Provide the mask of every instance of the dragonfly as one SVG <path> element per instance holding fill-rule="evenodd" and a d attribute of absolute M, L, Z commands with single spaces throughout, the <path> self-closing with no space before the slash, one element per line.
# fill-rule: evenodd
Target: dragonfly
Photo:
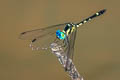
<path fill-rule="evenodd" d="M 67 71 L 68 67 L 67 69 L 68 65 L 68 61 L 70 58 L 73 59 L 74 49 L 75 41 L 76 37 L 77 29 L 78 28 L 87 22 L 105 13 L 106 11 L 106 9 L 103 9 L 101 10 L 89 17 L 83 20 L 78 23 L 75 24 L 71 22 L 69 22 L 61 24 L 54 25 L 43 28 L 32 30 L 26 31 L 21 33 L 19 38 L 22 39 L 26 40 L 30 40 L 31 41 L 30 46 L 32 49 L 37 50 L 46 50 L 50 48 L 50 44 L 54 42 L 59 44 L 60 46 L 61 44 L 66 54 L 67 58 L 66 64 L 65 67 L 67 68 L 65 68 Z"/>

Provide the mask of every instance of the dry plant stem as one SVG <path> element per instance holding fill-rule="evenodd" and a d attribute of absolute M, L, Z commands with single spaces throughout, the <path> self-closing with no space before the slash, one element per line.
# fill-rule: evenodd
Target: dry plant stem
<path fill-rule="evenodd" d="M 52 43 L 50 47 L 52 51 L 52 53 L 56 55 L 60 63 L 60 65 L 61 63 L 65 70 L 65 65 L 67 60 L 67 56 L 65 55 L 64 51 L 61 46 L 56 43 Z M 83 78 L 79 73 L 76 68 L 73 62 L 72 63 L 72 59 L 69 59 L 68 66 L 66 72 L 68 72 L 68 73 L 71 78 L 71 80 L 83 80 Z"/>

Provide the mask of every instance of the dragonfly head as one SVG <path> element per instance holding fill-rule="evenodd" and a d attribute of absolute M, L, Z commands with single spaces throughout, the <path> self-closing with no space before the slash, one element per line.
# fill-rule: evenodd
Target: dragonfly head
<path fill-rule="evenodd" d="M 65 33 L 60 31 L 61 30 L 57 30 L 56 33 L 57 38 L 61 39 L 65 39 L 66 37 Z"/>

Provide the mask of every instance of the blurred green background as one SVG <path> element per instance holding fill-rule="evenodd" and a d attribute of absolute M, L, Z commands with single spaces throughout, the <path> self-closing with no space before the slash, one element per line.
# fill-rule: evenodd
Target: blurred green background
<path fill-rule="evenodd" d="M 0 37 L 1 35 L 0 42 L 0 80 L 70 80 L 69 76 L 64 71 L 64 70 L 57 60 L 55 55 L 48 51 L 32 51 L 29 47 L 29 41 L 26 41 L 18 39 L 19 34 L 24 31 L 44 27 L 46 27 L 50 25 L 62 23 L 67 22 L 73 22 L 75 23 L 80 21 L 90 16 L 94 13 L 102 9 L 106 8 L 107 12 L 103 15 L 95 19 L 84 25 L 83 26 L 83 27 L 78 29 L 75 49 L 74 62 L 78 70 L 85 80 L 120 80 L 120 25 L 119 21 L 120 17 L 120 1 L 118 0 L 1 0 L 0 3 Z M 36 25 L 40 24 L 39 25 L 41 26 L 34 26 Z"/>

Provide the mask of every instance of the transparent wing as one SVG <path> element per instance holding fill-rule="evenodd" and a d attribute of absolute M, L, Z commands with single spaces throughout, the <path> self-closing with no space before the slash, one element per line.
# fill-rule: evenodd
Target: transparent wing
<path fill-rule="evenodd" d="M 75 27 L 75 29 L 71 34 L 69 37 L 67 43 L 68 41 L 68 46 L 66 51 L 67 57 L 66 65 L 66 69 L 67 71 L 69 67 L 70 69 L 69 59 L 71 58 L 73 61 L 74 49 L 75 41 L 76 37 L 77 27 Z"/>
<path fill-rule="evenodd" d="M 49 44 L 56 39 L 56 35 L 55 34 L 57 29 L 63 30 L 66 24 L 70 24 L 68 23 L 62 23 L 64 24 L 60 24 L 51 26 L 44 28 L 33 30 L 28 31 L 21 33 L 19 37 L 20 39 L 31 40 L 30 48 L 31 47 L 34 49 L 38 49 L 36 50 L 42 49 L 46 49 L 46 47 L 49 47 Z"/>
<path fill-rule="evenodd" d="M 67 24 L 69 23 L 62 23 L 64 24 L 59 24 L 50 26 L 43 28 L 33 30 L 22 32 L 19 37 L 20 39 L 24 39 L 31 40 L 37 37 L 43 37 L 51 32 L 55 32 L 57 29 L 61 29 Z M 62 26 L 63 26 L 63 27 L 62 28 Z"/>

